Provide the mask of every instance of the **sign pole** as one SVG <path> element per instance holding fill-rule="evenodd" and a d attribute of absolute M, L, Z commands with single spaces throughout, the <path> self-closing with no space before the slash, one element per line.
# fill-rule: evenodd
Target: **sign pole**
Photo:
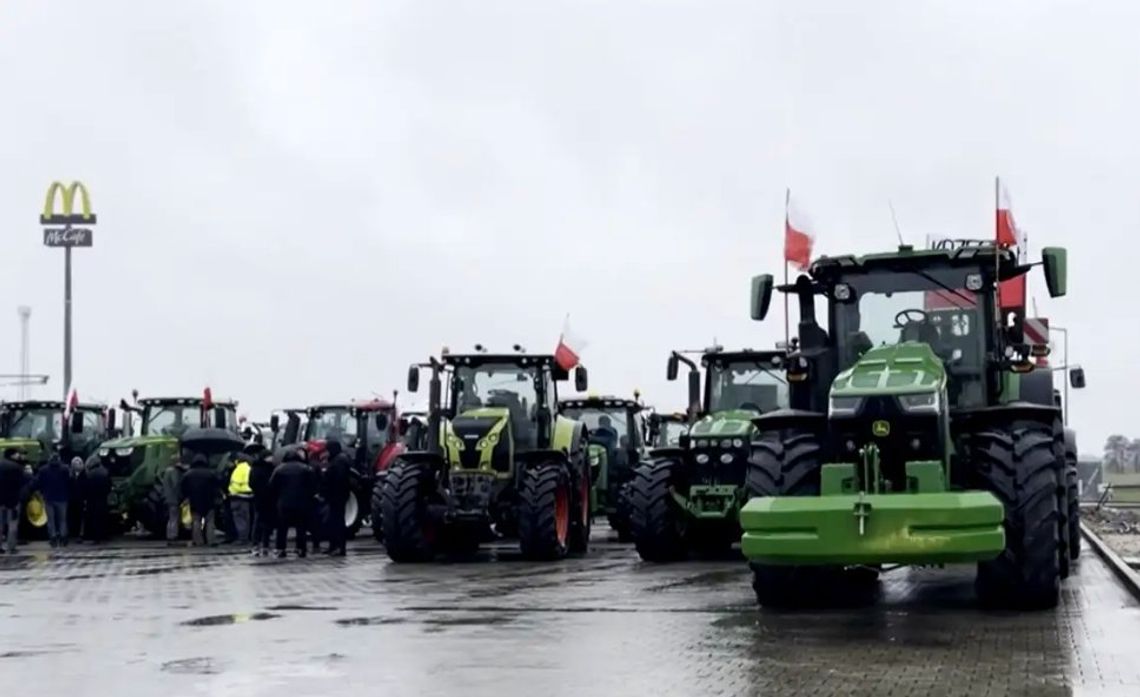
<path fill-rule="evenodd" d="M 71 385 L 72 377 L 72 247 L 65 247 L 64 311 L 64 337 L 63 358 L 64 362 L 63 399 L 67 401 Z"/>

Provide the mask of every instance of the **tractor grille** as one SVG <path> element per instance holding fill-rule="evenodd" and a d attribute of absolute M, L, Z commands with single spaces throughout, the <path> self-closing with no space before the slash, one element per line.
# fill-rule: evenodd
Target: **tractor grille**
<path fill-rule="evenodd" d="M 919 460 L 941 460 L 945 445 L 937 414 L 913 415 L 905 412 L 893 396 L 878 396 L 866 398 L 857 416 L 833 418 L 831 422 L 832 443 L 836 461 L 859 463 L 859 451 L 864 445 L 873 442 L 879 446 L 881 477 L 889 483 L 891 491 L 906 491 L 905 462 Z M 884 437 L 874 436 L 873 425 L 876 421 L 886 421 L 890 426 L 890 434 Z"/>
<path fill-rule="evenodd" d="M 693 447 L 689 453 L 692 474 L 691 483 L 698 485 L 744 485 L 749 455 L 749 445 L 746 439 L 743 448 L 705 447 Z"/>
<path fill-rule="evenodd" d="M 481 452 L 477 447 L 479 442 L 501 420 L 497 417 L 475 417 L 459 416 L 452 423 L 452 429 L 455 435 L 463 445 L 463 450 L 459 452 L 460 466 L 464 469 L 478 469 L 481 456 Z M 501 436 L 500 446 L 503 442 L 505 431 Z"/>

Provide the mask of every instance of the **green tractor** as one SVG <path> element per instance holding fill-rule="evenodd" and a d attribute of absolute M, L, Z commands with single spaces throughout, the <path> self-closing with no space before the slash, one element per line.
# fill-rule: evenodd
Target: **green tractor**
<path fill-rule="evenodd" d="M 646 459 L 644 411 L 646 407 L 639 401 L 639 394 L 635 391 L 633 399 L 613 396 L 593 396 L 560 400 L 559 404 L 562 415 L 585 425 L 588 434 L 590 465 L 593 480 L 591 510 L 594 515 L 604 514 L 621 542 L 630 541 L 628 490 L 634 469 Z"/>
<path fill-rule="evenodd" d="M 78 403 L 69 420 L 65 415 L 65 404 L 60 401 L 20 401 L 0 403 L 0 450 L 15 448 L 23 452 L 34 470 L 45 461 L 52 450 L 57 450 L 66 465 L 75 456 L 86 459 L 106 436 L 109 418 L 113 420 L 113 410 L 108 411 L 102 404 Z M 23 503 L 20 530 L 22 537 L 37 538 L 46 536 L 47 514 L 43 499 L 39 492 L 32 488 Z"/>
<path fill-rule="evenodd" d="M 650 461 L 636 469 L 630 488 L 631 530 L 639 555 L 647 561 L 666 562 L 685 559 L 691 551 L 706 557 L 726 554 L 741 535 L 738 514 L 745 501 L 745 475 L 754 433 L 753 418 L 786 406 L 788 390 L 783 370 L 786 359 L 785 351 L 726 351 L 716 346 L 701 353 L 700 361 L 707 374 L 702 395 L 700 369 L 683 352 L 673 352 L 668 361 L 667 379 L 676 380 L 681 361 L 688 366 L 689 413 L 687 434 L 680 436 L 676 446 L 654 449 Z"/>
<path fill-rule="evenodd" d="M 649 415 L 647 422 L 647 441 L 650 449 L 671 448 L 679 447 L 681 437 L 687 434 L 689 428 L 688 415 L 683 412 L 663 413 L 655 412 Z"/>
<path fill-rule="evenodd" d="M 501 537 L 516 537 L 525 558 L 551 560 L 587 551 L 591 524 L 590 478 L 585 427 L 559 414 L 556 383 L 569 377 L 552 356 L 528 354 L 517 346 L 512 354 L 488 354 L 479 346 L 473 354 L 445 354 L 410 368 L 407 390 L 417 392 L 421 368 L 431 370 L 426 450 L 402 452 L 377 482 L 381 489 L 380 513 L 387 555 L 396 562 L 429 561 L 439 553 L 470 554 L 482 543 Z M 580 366 L 574 372 L 578 391 L 586 390 L 586 369 Z"/>
<path fill-rule="evenodd" d="M 975 589 L 984 606 L 1026 609 L 1056 606 L 1060 582 L 1072 559 L 1064 428 L 1050 389 L 1037 390 L 1038 399 L 1025 394 L 1038 358 L 1048 353 L 1047 345 L 1027 345 L 1018 316 L 998 307 L 997 285 L 1024 276 L 1035 264 L 1020 263 L 1014 251 L 981 240 L 920 251 L 904 245 L 895 252 L 862 256 L 822 257 L 792 284 L 778 288 L 799 298 L 798 340 L 788 358 L 786 376 L 791 388 L 791 408 L 758 416 L 747 482 L 750 499 L 741 513 L 742 549 L 754 572 L 754 588 L 761 605 L 792 605 L 817 602 L 824 589 L 857 589 L 893 565 L 977 564 Z M 1063 248 L 1044 248 L 1042 264 L 1050 297 L 1066 295 L 1066 252 Z M 772 299 L 773 277 L 765 274 L 752 279 L 752 318 L 763 320 Z M 815 318 L 816 300 L 823 298 L 828 310 L 826 331 Z"/>
<path fill-rule="evenodd" d="M 192 429 L 211 428 L 232 432 L 240 440 L 236 401 L 214 401 L 205 397 L 145 398 L 140 400 L 134 392 L 134 404 L 120 401 L 124 424 L 123 434 L 101 444 L 96 454 L 102 461 L 112 479 L 112 491 L 108 509 L 116 529 L 128 530 L 137 522 L 152 536 L 163 536 L 165 532 L 167 509 L 160 480 L 162 474 L 181 449 L 180 438 Z M 228 454 L 214 454 L 209 457 L 213 465 L 224 471 L 233 461 Z M 188 529 L 190 522 L 190 512 L 184 501 L 182 508 L 182 526 Z M 133 421 L 137 417 L 137 427 L 132 429 Z"/>

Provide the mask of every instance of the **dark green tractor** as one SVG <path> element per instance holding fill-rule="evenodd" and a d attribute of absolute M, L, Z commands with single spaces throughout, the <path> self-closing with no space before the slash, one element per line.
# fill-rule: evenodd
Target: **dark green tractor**
<path fill-rule="evenodd" d="M 633 399 L 613 396 L 593 396 L 560 400 L 560 410 L 563 415 L 585 425 L 588 435 L 591 468 L 593 485 L 591 509 L 594 515 L 605 515 L 611 527 L 618 535 L 619 540 L 624 542 L 632 539 L 629 522 L 629 485 L 633 477 L 633 472 L 647 457 L 643 412 L 644 408 L 636 392 Z"/>
<path fill-rule="evenodd" d="M 590 474 L 584 425 L 559 414 L 556 383 L 569 377 L 552 356 L 527 354 L 519 350 L 512 354 L 446 354 L 410 368 L 407 390 L 417 392 L 421 368 L 430 370 L 429 411 L 425 450 L 400 453 L 378 484 L 381 488 L 382 531 L 388 556 L 396 562 L 427 561 L 443 554 L 472 554 L 481 543 L 500 538 L 518 538 L 521 553 L 527 558 L 549 560 L 587 551 L 590 531 Z M 586 371 L 579 365 L 574 374 L 579 391 L 586 389 Z"/>
<path fill-rule="evenodd" d="M 692 551 L 702 556 L 725 555 L 740 537 L 739 511 L 745 500 L 745 474 L 754 436 L 753 418 L 786 406 L 788 390 L 783 370 L 786 358 L 785 351 L 725 351 L 718 347 L 701 352 L 700 359 L 705 375 L 703 393 L 698 365 L 678 351 L 669 356 L 667 379 L 676 380 L 680 362 L 688 365 L 688 429 L 675 446 L 654 449 L 648 462 L 636 468 L 630 488 L 631 531 L 640 556 L 647 561 L 664 562 L 685 559 Z"/>
<path fill-rule="evenodd" d="M 654 412 L 647 419 L 647 440 L 649 449 L 672 448 L 679 447 L 681 437 L 687 434 L 689 429 L 688 415 L 683 412 L 662 413 Z"/>
<path fill-rule="evenodd" d="M 779 289 L 799 298 L 798 340 L 785 369 L 791 392 L 791 407 L 754 418 L 757 433 L 748 468 L 749 501 L 742 510 L 742 549 L 754 572 L 754 588 L 761 605 L 813 603 L 823 592 L 870 579 L 894 565 L 977 564 L 976 591 L 985 605 L 1018 608 L 1050 608 L 1058 602 L 1059 584 L 1074 555 L 1070 540 L 1070 489 L 1066 480 L 1065 434 L 1048 377 L 1044 389 L 1033 389 L 1036 358 L 1047 354 L 1047 347 L 1026 344 L 1017 315 L 998 308 L 997 285 L 1024 275 L 1035 265 L 1020 262 L 1014 251 L 979 241 L 921 251 L 903 245 L 893 253 L 820 258 L 792 284 Z M 1041 264 L 1051 298 L 1066 294 L 1066 254 L 1063 248 L 1045 248 Z M 753 319 L 764 318 L 774 289 L 771 275 L 753 278 Z M 816 320 L 815 307 L 819 298 L 827 302 L 827 330 Z"/>

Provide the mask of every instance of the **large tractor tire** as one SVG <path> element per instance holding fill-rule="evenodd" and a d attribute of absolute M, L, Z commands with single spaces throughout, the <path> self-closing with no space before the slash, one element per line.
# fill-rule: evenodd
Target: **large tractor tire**
<path fill-rule="evenodd" d="M 575 496 L 565 467 L 560 463 L 544 463 L 527 470 L 523 475 L 518 530 L 521 551 L 524 557 L 535 560 L 556 560 L 564 558 L 570 550 L 571 527 L 573 523 Z"/>
<path fill-rule="evenodd" d="M 1080 505 L 1079 497 L 1078 474 L 1076 462 L 1066 459 L 1065 476 L 1068 508 L 1069 546 L 1068 552 L 1070 561 L 1074 562 L 1078 560 L 1081 552 Z"/>
<path fill-rule="evenodd" d="M 1070 543 L 1071 528 L 1069 519 L 1070 515 L 1065 478 L 1066 458 L 1063 428 L 1059 420 L 1054 424 L 1054 438 L 1053 449 L 1059 473 L 1056 492 L 1058 511 L 1057 521 L 1058 525 L 1058 562 L 1059 576 L 1061 580 L 1068 578 L 1071 572 Z"/>
<path fill-rule="evenodd" d="M 979 563 L 975 585 L 980 601 L 986 606 L 1027 610 L 1052 608 L 1058 604 L 1061 577 L 1058 522 L 1061 517 L 1057 492 L 1063 480 L 1063 472 L 1053 449 L 1053 437 L 1049 426 L 1030 421 L 1017 421 L 1006 427 L 998 426 L 988 427 L 971 437 L 970 455 L 981 486 L 999 498 L 1005 509 L 1004 523 L 1006 547 L 996 559 Z"/>
<path fill-rule="evenodd" d="M 150 536 L 156 539 L 164 539 L 166 531 L 167 507 L 161 483 L 157 481 L 137 507 L 134 518 L 140 523 Z"/>
<path fill-rule="evenodd" d="M 635 547 L 643 560 L 660 563 L 682 560 L 687 557 L 687 519 L 673 495 L 673 488 L 678 485 L 681 463 L 665 459 L 645 464 L 635 469 L 630 488 L 630 526 Z"/>
<path fill-rule="evenodd" d="M 375 540 L 379 542 L 384 542 L 382 518 L 382 506 L 384 485 L 385 479 L 378 478 L 373 485 L 370 504 L 372 528 L 372 534 Z"/>
<path fill-rule="evenodd" d="M 822 463 L 822 444 L 817 434 L 804 429 L 788 429 L 763 432 L 753 444 L 745 485 L 748 498 L 791 496 L 818 496 L 820 492 L 820 474 Z M 837 571 L 832 567 L 777 565 L 750 563 L 753 574 L 753 588 L 760 606 L 789 607 L 812 603 L 817 597 L 822 578 Z"/>
<path fill-rule="evenodd" d="M 437 534 L 435 523 L 429 518 L 428 501 L 434 485 L 432 472 L 425 464 L 399 463 L 391 468 L 385 480 L 382 493 L 381 512 L 382 524 L 385 536 L 385 547 L 390 560 L 397 562 L 424 562 L 432 560 L 436 554 Z"/>
<path fill-rule="evenodd" d="M 569 535 L 569 552 L 573 554 L 584 554 L 588 552 L 593 518 L 593 513 L 591 509 L 591 484 L 589 463 L 584 459 L 585 443 L 579 453 L 573 471 L 577 472 L 577 481 L 576 492 L 571 503 L 571 525 Z"/>
<path fill-rule="evenodd" d="M 361 528 L 370 508 L 370 501 L 365 501 L 364 491 L 355 487 L 351 491 L 345 507 L 344 523 L 346 530 L 346 540 L 353 540 Z"/>

